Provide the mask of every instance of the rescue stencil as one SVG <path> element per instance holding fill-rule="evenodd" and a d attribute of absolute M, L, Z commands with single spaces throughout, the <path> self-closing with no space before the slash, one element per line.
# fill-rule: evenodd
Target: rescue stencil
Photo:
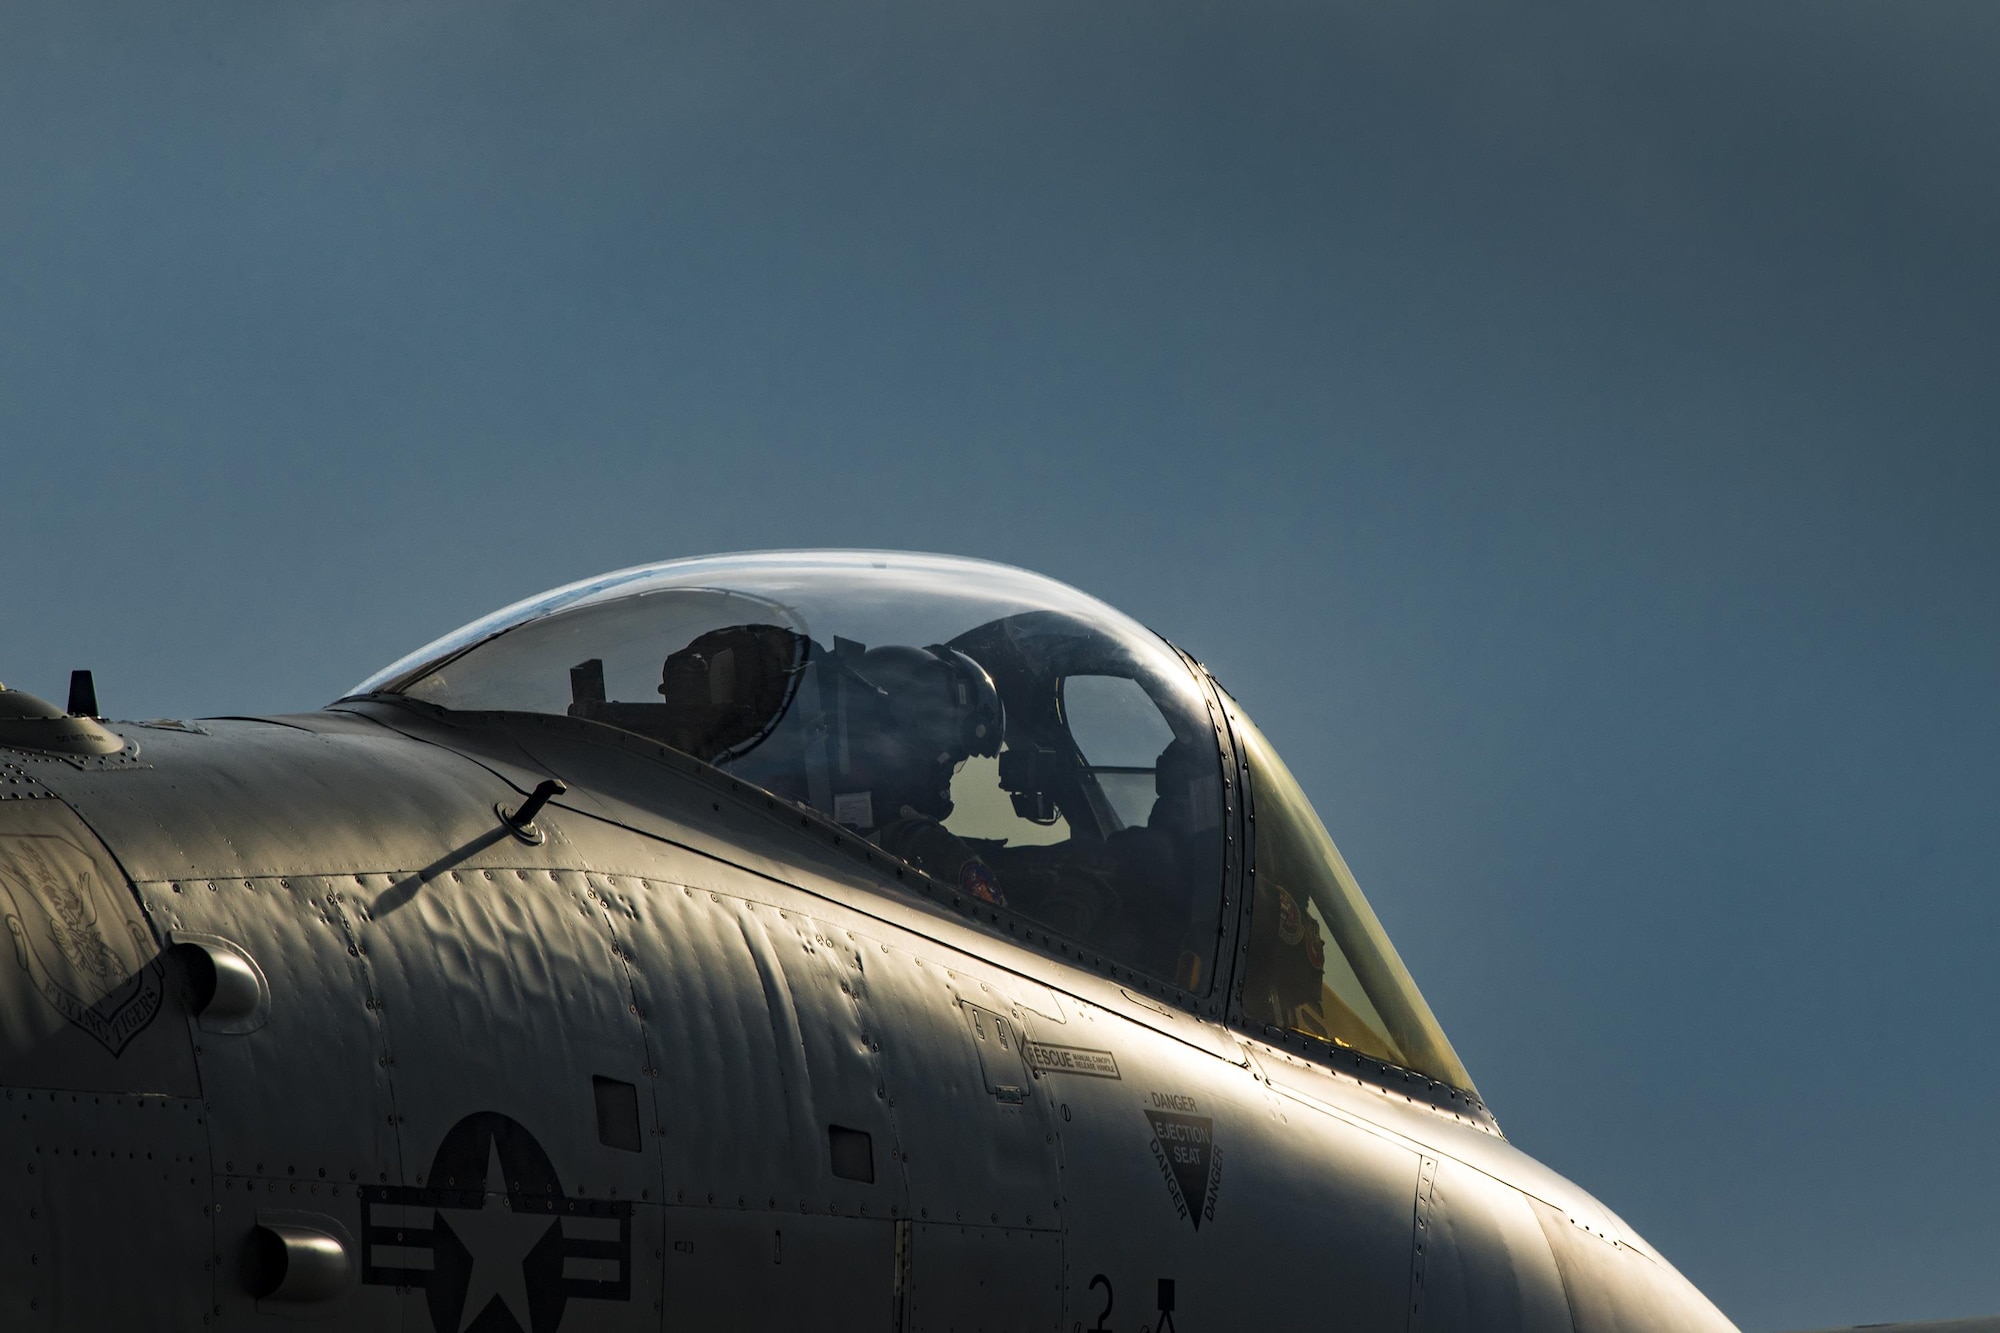
<path fill-rule="evenodd" d="M 1118 1080 L 1122 1078 L 1114 1055 L 1111 1051 L 1028 1041 L 1024 1047 L 1029 1066 L 1038 1073 L 1067 1073 Z"/>

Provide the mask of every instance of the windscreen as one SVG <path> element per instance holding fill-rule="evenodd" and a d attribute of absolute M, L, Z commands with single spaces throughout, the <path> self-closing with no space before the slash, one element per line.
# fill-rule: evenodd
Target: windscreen
<path fill-rule="evenodd" d="M 1016 569 L 944 557 L 865 552 L 771 553 L 667 563 L 558 590 L 460 631 L 365 683 L 356 693 L 396 693 L 449 709 L 545 712 L 645 735 L 818 812 L 938 879 L 1035 922 L 1129 968 L 1196 992 L 1213 981 L 1222 874 L 1220 757 L 1205 698 L 1188 667 L 1154 634 L 1073 588 Z"/>
<path fill-rule="evenodd" d="M 1464 1091 L 1476 1090 L 1301 788 L 1262 733 L 1239 714 L 1233 716 L 1249 767 L 1254 817 L 1252 906 L 1242 1003 L 1247 1018 L 1417 1071 Z"/>

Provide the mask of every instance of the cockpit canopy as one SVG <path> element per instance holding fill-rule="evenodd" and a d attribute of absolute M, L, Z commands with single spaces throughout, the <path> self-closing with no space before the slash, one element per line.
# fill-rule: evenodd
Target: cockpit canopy
<path fill-rule="evenodd" d="M 399 695 L 451 710 L 551 713 L 648 736 L 835 821 L 933 877 L 1154 979 L 1200 995 L 1216 984 L 1223 922 L 1225 732 L 1209 684 L 1159 636 L 1075 589 L 1014 567 L 905 552 L 762 552 L 669 562 L 612 573 L 518 603 L 441 639 L 363 682 L 349 695 Z M 1246 726 L 1247 755 L 1273 859 L 1255 895 L 1244 1003 L 1258 1021 L 1471 1086 L 1290 774 Z"/>

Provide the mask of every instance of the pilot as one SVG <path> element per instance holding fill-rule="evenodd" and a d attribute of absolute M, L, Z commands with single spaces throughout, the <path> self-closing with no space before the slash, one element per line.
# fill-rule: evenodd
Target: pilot
<path fill-rule="evenodd" d="M 1204 885 L 1212 885 L 1221 872 L 1212 851 L 1217 802 L 1214 787 L 1214 751 L 1179 737 L 1168 744 L 1154 763 L 1155 800 L 1146 823 L 1116 831 L 1106 840 L 1125 896 L 1146 906 L 1127 925 L 1141 935 L 1128 946 L 1158 975 L 1171 976 L 1177 984 L 1193 991 L 1201 981 L 1206 953 L 1201 936 L 1206 900 Z"/>
<path fill-rule="evenodd" d="M 926 647 L 884 646 L 867 650 L 854 662 L 854 671 L 871 690 L 850 712 L 848 774 L 863 790 L 836 798 L 836 806 L 865 797 L 852 820 L 875 844 L 940 880 L 996 906 L 1007 901 L 993 870 L 976 848 L 943 827 L 953 810 L 951 783 L 958 768 L 969 756 L 996 756 L 1004 727 L 1004 709 L 990 674 L 969 655 L 944 645 Z"/>
<path fill-rule="evenodd" d="M 1204 781 L 1212 789 L 1215 763 L 1191 740 L 1175 739 L 1159 754 L 1154 767 L 1155 799 L 1146 823 L 1119 828 L 1105 837 L 1077 834 L 1058 844 L 1002 848 L 990 854 L 1019 910 L 1081 942 L 1128 960 L 1144 971 L 1191 990 L 1200 983 L 1211 946 L 1204 951 L 1201 885 L 1214 883 L 1222 870 L 1210 847 L 1216 818 L 1214 793 L 1202 800 Z"/>

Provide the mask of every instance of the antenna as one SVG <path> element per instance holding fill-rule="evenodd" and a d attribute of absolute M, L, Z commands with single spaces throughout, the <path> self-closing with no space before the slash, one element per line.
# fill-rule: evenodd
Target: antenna
<path fill-rule="evenodd" d="M 92 672 L 88 670 L 72 670 L 70 681 L 67 712 L 74 717 L 96 718 L 101 716 Z"/>

